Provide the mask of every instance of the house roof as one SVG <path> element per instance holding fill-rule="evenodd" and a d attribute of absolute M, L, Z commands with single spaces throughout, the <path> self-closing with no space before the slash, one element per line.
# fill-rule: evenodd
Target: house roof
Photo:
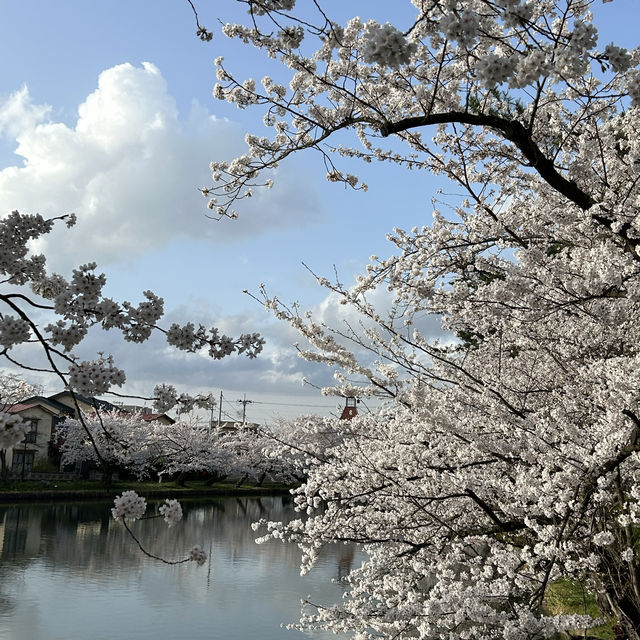
<path fill-rule="evenodd" d="M 107 411 L 117 411 L 125 413 L 128 413 L 128 411 L 112 403 L 92 397 L 87 397 L 77 393 L 73 393 L 69 391 L 63 391 L 49 397 L 50 400 L 55 400 L 58 398 L 66 396 L 70 398 L 74 396 L 78 401 L 93 407 L 97 407 L 102 410 Z M 68 409 L 68 405 L 65 405 Z"/>
<path fill-rule="evenodd" d="M 33 407 L 38 406 L 51 413 L 63 413 L 72 414 L 73 410 L 69 406 L 52 399 L 40 396 L 34 396 L 23 400 L 17 404 L 12 405 L 8 407 L 5 405 L 4 410 L 13 413 L 17 413 Z"/>
<path fill-rule="evenodd" d="M 163 417 L 169 420 L 172 425 L 176 421 L 166 414 L 162 413 L 140 413 L 139 416 L 142 420 L 149 422 L 163 418 Z"/>
<path fill-rule="evenodd" d="M 3 405 L 0 409 L 9 413 L 19 413 L 25 410 L 39 405 L 40 403 L 35 402 L 31 403 L 20 403 L 9 405 Z M 44 406 L 44 410 L 50 411 L 51 410 L 45 407 Z"/>
<path fill-rule="evenodd" d="M 12 413 L 19 413 L 33 407 L 38 406 L 52 414 L 58 415 L 62 413 L 69 415 L 75 415 L 75 407 L 69 405 L 59 401 L 59 398 L 65 397 L 71 399 L 72 395 L 71 391 L 63 391 L 48 397 L 38 396 L 34 396 L 23 400 L 19 403 L 10 405 L 0 405 L 0 409 Z M 104 411 L 115 411 L 128 414 L 132 412 L 110 402 L 91 397 L 87 397 L 80 394 L 74 393 L 75 396 L 79 403 L 85 404 L 92 407 L 96 407 Z M 166 414 L 146 412 L 139 414 L 140 418 L 148 422 L 164 418 L 174 424 L 175 420 Z"/>

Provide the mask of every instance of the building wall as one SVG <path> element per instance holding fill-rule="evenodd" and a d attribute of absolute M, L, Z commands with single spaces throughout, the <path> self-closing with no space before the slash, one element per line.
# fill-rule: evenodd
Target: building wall
<path fill-rule="evenodd" d="M 49 412 L 38 406 L 34 406 L 23 410 L 19 414 L 22 419 L 27 423 L 34 420 L 38 429 L 34 440 L 27 434 L 27 442 L 20 443 L 15 448 L 7 450 L 7 466 L 11 471 L 14 460 L 14 455 L 21 459 L 23 454 L 27 453 L 27 459 L 31 458 L 31 454 L 33 454 L 33 462 L 35 466 L 40 461 L 48 460 L 49 444 L 51 438 L 54 416 Z"/>

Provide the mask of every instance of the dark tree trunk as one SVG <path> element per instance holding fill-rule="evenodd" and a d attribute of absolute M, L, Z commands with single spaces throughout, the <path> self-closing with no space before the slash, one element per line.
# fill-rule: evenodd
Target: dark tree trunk
<path fill-rule="evenodd" d="M 213 484 L 217 482 L 222 482 L 227 476 L 227 474 L 220 474 L 216 472 L 212 472 L 212 473 L 209 478 L 205 481 L 205 485 L 207 486 L 211 486 Z"/>
<path fill-rule="evenodd" d="M 623 598 L 622 601 L 616 602 L 613 608 L 618 621 L 614 628 L 616 632 L 616 639 L 635 640 L 640 640 L 640 612 L 637 604 L 627 598 Z"/>
<path fill-rule="evenodd" d="M 601 611 L 613 617 L 615 621 L 613 626 L 616 640 L 640 640 L 640 603 L 637 599 L 632 585 L 632 580 L 628 580 L 628 575 L 626 571 L 621 571 L 616 574 L 624 583 L 607 586 L 604 593 L 598 594 L 597 601 Z M 629 567 L 633 571 L 634 567 Z"/>
<path fill-rule="evenodd" d="M 101 482 L 103 486 L 107 487 L 111 487 L 113 478 L 113 469 L 110 464 L 103 461 L 100 466 L 101 476 Z"/>
<path fill-rule="evenodd" d="M 6 463 L 6 450 L 2 449 L 0 451 L 0 484 L 6 484 L 8 476 L 8 469 Z"/>

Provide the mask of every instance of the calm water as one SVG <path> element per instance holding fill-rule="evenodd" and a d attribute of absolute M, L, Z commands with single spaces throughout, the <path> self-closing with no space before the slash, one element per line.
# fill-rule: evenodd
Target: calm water
<path fill-rule="evenodd" d="M 315 570 L 303 578 L 299 574 L 299 551 L 278 541 L 256 546 L 250 524 L 261 517 L 284 521 L 294 516 L 289 496 L 260 498 L 222 498 L 183 504 L 185 521 L 170 531 L 160 519 L 136 523 L 136 531 L 152 551 L 164 557 L 178 559 L 194 544 L 200 544 L 209 554 L 210 560 L 202 568 L 190 563 L 171 567 L 143 556 L 121 526 L 110 518 L 111 503 L 88 503 L 0 506 L 0 640 L 184 640 L 294 640 L 336 638 L 322 633 L 306 634 L 281 628 L 280 624 L 299 621 L 300 599 L 309 596 L 316 603 L 329 604 L 342 598 L 342 586 L 331 581 L 344 575 L 354 562 L 360 563 L 353 547 L 334 546 Z"/>

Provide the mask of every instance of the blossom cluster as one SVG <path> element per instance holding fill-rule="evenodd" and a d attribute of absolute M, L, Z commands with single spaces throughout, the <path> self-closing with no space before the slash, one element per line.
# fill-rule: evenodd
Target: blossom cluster
<path fill-rule="evenodd" d="M 113 518 L 118 521 L 125 521 L 132 522 L 140 519 L 144 516 L 147 507 L 145 499 L 132 490 L 125 491 L 114 499 L 114 506 L 111 510 Z"/>
<path fill-rule="evenodd" d="M 171 527 L 175 526 L 183 517 L 182 507 L 178 501 L 174 499 L 166 499 L 164 504 L 159 507 L 159 512 L 163 517 L 168 526 Z"/>
<path fill-rule="evenodd" d="M 628 70 L 631 65 L 631 56 L 627 50 L 612 43 L 610 43 L 605 47 L 604 52 L 605 57 L 611 65 L 612 69 L 617 72 L 624 72 Z"/>
<path fill-rule="evenodd" d="M 531 20 L 533 14 L 534 2 L 523 0 L 499 0 L 496 4 L 504 10 L 501 17 L 506 25 L 513 28 L 521 27 Z"/>
<path fill-rule="evenodd" d="M 104 394 L 113 386 L 122 386 L 126 380 L 125 372 L 114 365 L 113 358 L 111 356 L 104 358 L 100 358 L 94 361 L 86 361 L 74 362 L 70 365 L 68 373 L 68 379 L 70 388 L 77 390 L 80 394 L 88 396 L 95 396 Z"/>
<path fill-rule="evenodd" d="M 250 7 L 250 11 L 257 16 L 264 15 L 272 11 L 291 11 L 295 6 L 297 0 L 252 0 Z"/>
<path fill-rule="evenodd" d="M 415 43 L 409 42 L 405 36 L 395 27 L 389 23 L 382 25 L 373 20 L 366 23 L 364 35 L 363 58 L 366 62 L 387 67 L 396 67 L 409 62 L 416 47 Z"/>
<path fill-rule="evenodd" d="M 220 335 L 218 329 L 214 327 L 208 330 L 203 325 L 199 325 L 197 329 L 193 323 L 188 323 L 183 326 L 173 323 L 167 331 L 167 340 L 169 344 L 183 350 L 193 352 L 207 348 L 209 355 L 215 359 L 221 359 L 235 352 L 239 354 L 245 353 L 249 358 L 255 358 L 262 350 L 265 341 L 257 333 L 243 334 L 236 340 L 224 335 Z"/>
<path fill-rule="evenodd" d="M 470 47 L 475 43 L 476 38 L 480 24 L 477 14 L 467 7 L 458 15 L 453 12 L 444 15 L 439 22 L 439 27 L 448 40 L 457 41 L 460 45 Z"/>
<path fill-rule="evenodd" d="M 21 215 L 18 211 L 14 211 L 3 219 L 0 225 L 0 274 L 7 276 L 10 284 L 22 285 L 33 279 L 38 280 L 44 275 L 44 267 L 45 259 L 41 254 L 28 257 L 28 242 L 47 233 L 53 228 L 54 220 L 46 220 L 38 214 L 34 215 Z"/>
<path fill-rule="evenodd" d="M 13 447 L 23 440 L 26 430 L 26 426 L 20 416 L 4 411 L 0 411 L 0 450 Z"/>
<path fill-rule="evenodd" d="M 171 385 L 161 384 L 163 385 L 157 385 L 154 389 L 154 407 L 160 412 L 164 413 L 172 409 L 176 404 L 178 400 L 178 395 L 176 389 Z"/>
<path fill-rule="evenodd" d="M 199 566 L 203 566 L 206 562 L 208 557 L 206 552 L 198 545 L 194 545 L 191 549 L 189 553 L 189 560 L 194 562 Z"/>
<path fill-rule="evenodd" d="M 8 314 L 0 317 L 0 343 L 5 349 L 9 349 L 15 345 L 28 341 L 30 337 L 31 330 L 28 322 L 22 318 L 17 318 Z"/>
<path fill-rule="evenodd" d="M 505 82 L 511 77 L 515 69 L 515 60 L 511 57 L 497 54 L 492 52 L 484 56 L 476 65 L 476 70 L 477 76 L 482 85 L 490 88 Z M 532 68 L 524 77 L 540 76 L 538 69 Z"/>

